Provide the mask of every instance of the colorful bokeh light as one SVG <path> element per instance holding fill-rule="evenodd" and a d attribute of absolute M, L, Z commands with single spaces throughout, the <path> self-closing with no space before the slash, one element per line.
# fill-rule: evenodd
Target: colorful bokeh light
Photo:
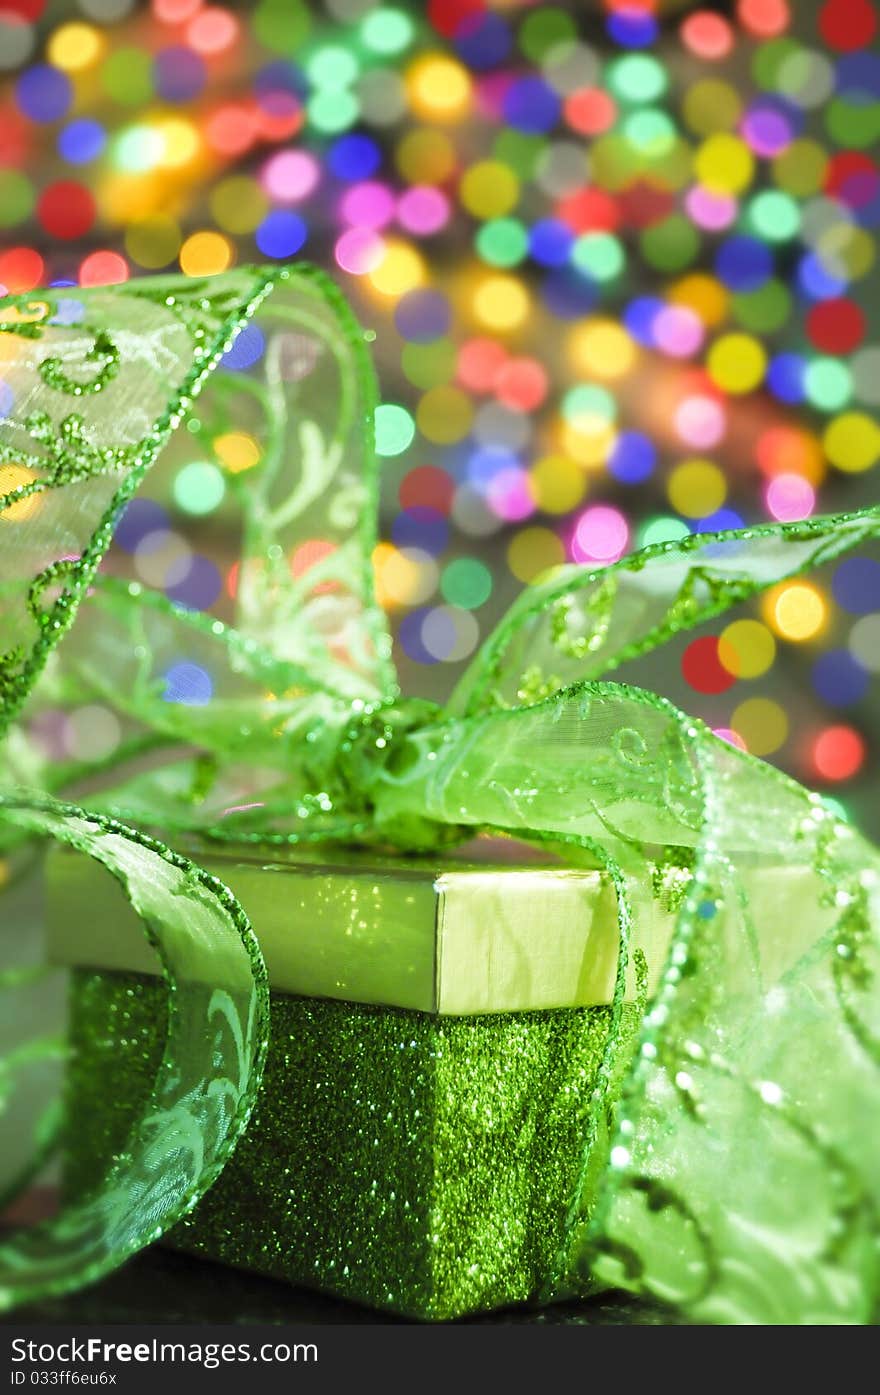
<path fill-rule="evenodd" d="M 566 561 L 601 568 L 629 549 L 741 524 L 789 523 L 874 501 L 873 474 L 880 450 L 880 327 L 876 291 L 880 193 L 877 7 L 863 0 L 797 6 L 784 0 L 739 0 L 726 6 L 623 2 L 515 4 L 502 0 L 438 0 L 367 5 L 358 0 L 265 0 L 242 8 L 191 0 L 83 0 L 60 15 L 35 3 L 0 19 L 0 286 L 21 295 L 48 281 L 74 289 L 176 270 L 201 278 L 256 259 L 280 264 L 305 255 L 333 272 L 374 337 L 383 398 L 374 422 L 385 509 L 374 568 L 408 680 L 464 663 L 521 588 Z M 860 730 L 880 651 L 880 562 L 857 555 L 808 580 L 792 577 L 728 624 L 681 642 L 679 696 L 733 744 L 830 783 L 859 778 L 871 744 Z M 236 476 L 261 469 L 261 445 L 248 422 L 228 421 L 172 469 L 162 516 L 126 512 L 117 539 L 141 579 L 187 607 L 220 611 L 239 583 L 234 557 L 211 545 L 232 516 Z M 167 701 L 207 702 L 211 676 L 182 654 L 167 669 Z M 258 333 L 244 332 L 224 361 L 224 372 L 249 373 L 266 351 Z M 36 495 L 6 509 L 0 529 L 40 507 Z M 326 543 L 309 538 L 291 566 L 314 565 Z M 64 753 L 86 742 L 84 717 L 66 731 Z M 92 714 L 106 742 L 115 737 L 107 721 Z M 2 465 L 6 487 L 25 467 Z"/>

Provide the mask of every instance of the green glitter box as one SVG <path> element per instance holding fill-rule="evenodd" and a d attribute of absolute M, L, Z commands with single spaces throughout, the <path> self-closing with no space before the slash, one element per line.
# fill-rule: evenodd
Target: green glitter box
<path fill-rule="evenodd" d="M 618 936 L 613 892 L 600 872 L 562 867 L 517 845 L 486 840 L 441 861 L 322 851 L 269 862 L 200 854 L 200 862 L 229 884 L 246 907 L 262 944 L 272 985 L 271 1039 L 264 1084 L 245 1137 L 213 1189 L 166 1240 L 179 1248 L 411 1317 L 436 1320 L 565 1294 L 548 1290 L 581 1160 L 583 1116 L 608 1031 Z M 75 1195 L 119 1149 L 162 1052 L 165 995 L 153 954 L 115 881 L 89 861 L 60 850 L 50 855 L 46 880 L 51 958 L 71 967 L 71 1033 L 75 1048 L 67 1088 L 76 1126 L 68 1147 L 65 1184 Z M 637 918 L 652 985 L 661 969 L 672 921 L 668 909 L 646 891 L 647 912 Z M 632 1028 L 637 1020 L 633 982 L 626 1013 Z"/>

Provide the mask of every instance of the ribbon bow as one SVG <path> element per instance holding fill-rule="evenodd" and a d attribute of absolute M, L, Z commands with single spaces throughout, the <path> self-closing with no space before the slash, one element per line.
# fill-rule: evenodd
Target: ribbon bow
<path fill-rule="evenodd" d="M 206 280 L 146 279 L 116 287 L 34 292 L 0 306 L 0 365 L 11 395 L 0 443 L 0 730 L 5 732 L 0 810 L 9 845 L 30 834 L 52 834 L 100 861 L 120 880 L 161 956 L 173 1004 L 164 1061 L 130 1143 L 91 1197 L 0 1247 L 0 1304 L 67 1289 L 105 1273 L 187 1213 L 218 1174 L 245 1125 L 259 1082 L 267 1031 L 266 974 L 244 912 L 223 885 L 134 826 L 228 842 L 354 841 L 425 850 L 487 829 L 549 844 L 607 871 L 618 895 L 619 960 L 611 1023 L 597 1088 L 582 1102 L 583 1162 L 546 1292 L 595 1280 L 665 1299 L 697 1322 L 870 1322 L 878 1291 L 879 854 L 814 794 L 728 744 L 655 693 L 606 679 L 617 666 L 737 603 L 879 534 L 880 510 L 659 543 L 606 568 L 562 567 L 522 595 L 480 650 L 445 707 L 400 697 L 370 573 L 379 493 L 371 439 L 376 390 L 364 337 L 334 285 L 312 267 L 239 270 Z M 217 515 L 240 549 L 233 623 L 191 610 L 123 573 L 110 537 L 150 466 L 175 469 L 195 455 L 222 465 L 232 508 Z M 623 995 L 638 966 L 631 939 L 646 888 L 664 858 L 688 869 L 670 949 L 633 1058 L 622 1052 Z M 115 736 L 75 762 L 53 753 L 47 736 L 60 709 L 111 718 Z M 0 1066 L 9 1093 L 56 1047 L 39 1042 L 17 1049 Z M 0 984 L 22 995 L 27 972 L 9 973 Z M 57 798 L 85 786 L 89 811 Z M 52 1129 L 38 1121 L 37 1158 L 49 1148 Z M 160 520 L 146 552 L 170 545 Z M 15 1157 L 18 1182 L 33 1166 Z M 78 608 L 82 619 L 59 653 Z"/>

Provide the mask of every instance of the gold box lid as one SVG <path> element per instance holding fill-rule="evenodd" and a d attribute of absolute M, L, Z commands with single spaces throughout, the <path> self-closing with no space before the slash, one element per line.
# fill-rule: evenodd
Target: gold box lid
<path fill-rule="evenodd" d="M 324 847 L 283 852 L 199 849 L 195 860 L 229 886 L 244 907 L 260 940 L 273 991 L 455 1015 L 592 1006 L 609 1003 L 613 994 L 619 943 L 615 894 L 606 873 L 564 865 L 549 856 L 509 840 L 479 839 L 450 856 L 409 858 Z M 115 879 L 89 859 L 58 848 L 47 859 L 47 919 L 50 957 L 55 963 L 157 974 L 159 962 Z M 651 990 L 662 969 L 675 918 L 647 886 L 637 912 L 635 944 L 646 956 Z M 631 971 L 628 996 L 635 996 L 635 975 Z"/>

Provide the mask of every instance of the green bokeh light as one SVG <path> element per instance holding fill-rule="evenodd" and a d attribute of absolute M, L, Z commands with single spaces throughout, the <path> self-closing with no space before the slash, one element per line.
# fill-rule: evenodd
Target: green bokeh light
<path fill-rule="evenodd" d="M 306 4 L 301 0 L 261 0 L 254 11 L 251 23 L 254 36 L 266 48 L 273 52 L 292 56 L 298 53 L 309 34 L 311 19 Z"/>
<path fill-rule="evenodd" d="M 183 512 L 198 516 L 206 515 L 214 511 L 222 501 L 226 491 L 226 483 L 222 472 L 214 463 L 196 461 L 188 464 L 179 470 L 173 483 L 173 496 L 176 503 Z"/>
<path fill-rule="evenodd" d="M 771 333 L 781 328 L 789 321 L 792 311 L 792 297 L 784 284 L 778 280 L 772 279 L 754 291 L 735 294 L 731 299 L 735 316 L 743 327 L 757 334 Z"/>
<path fill-rule="evenodd" d="M 865 149 L 875 145 L 880 139 L 880 104 L 867 97 L 862 101 L 848 101 L 837 97 L 829 103 L 823 112 L 826 131 L 833 142 L 845 148 Z"/>
<path fill-rule="evenodd" d="M 500 131 L 493 144 L 493 158 L 506 165 L 522 180 L 530 179 L 534 176 L 538 161 L 546 149 L 547 143 L 542 136 L 510 129 Z"/>
<path fill-rule="evenodd" d="M 690 265 L 699 251 L 700 239 L 698 231 L 684 215 L 676 213 L 643 231 L 639 240 L 641 251 L 646 261 L 657 271 L 676 272 Z"/>
<path fill-rule="evenodd" d="M 623 133 L 632 146 L 642 155 L 647 154 L 655 158 L 668 153 L 673 147 L 676 137 L 676 129 L 673 121 L 666 113 L 654 108 L 646 108 L 629 114 L 622 125 Z"/>
<path fill-rule="evenodd" d="M 0 170 L 0 227 L 11 227 L 27 218 L 34 207 L 34 189 L 24 173 L 11 169 Z"/>
<path fill-rule="evenodd" d="M 689 528 L 680 520 L 670 516 L 658 516 L 643 523 L 640 527 L 638 533 L 638 547 L 645 547 L 652 544 L 679 540 L 689 535 Z"/>
<path fill-rule="evenodd" d="M 522 223 L 512 218 L 497 218 L 484 223 L 478 232 L 475 241 L 478 253 L 485 262 L 493 266 L 507 268 L 517 265 L 525 258 L 528 248 L 528 234 Z"/>
<path fill-rule="evenodd" d="M 442 573 L 440 588 L 442 595 L 447 602 L 465 609 L 474 609 L 482 605 L 491 594 L 493 582 L 490 569 L 481 562 L 472 558 L 458 558 L 449 563 Z"/>
<path fill-rule="evenodd" d="M 150 126 L 138 124 L 125 128 L 113 139 L 111 147 L 111 160 L 115 167 L 127 173 L 143 173 L 154 168 L 161 159 L 165 149 L 163 138 L 159 132 Z"/>
<path fill-rule="evenodd" d="M 783 69 L 794 56 L 805 53 L 804 46 L 792 37 L 781 37 L 757 46 L 751 66 L 753 78 L 758 86 L 771 91 L 781 90 L 780 75 Z"/>
<path fill-rule="evenodd" d="M 528 14 L 521 24 L 518 35 L 519 46 L 523 54 L 533 62 L 540 63 L 555 47 L 573 42 L 577 36 L 576 24 L 572 16 L 566 12 L 553 8 L 539 8 Z"/>
<path fill-rule="evenodd" d="M 653 102 L 667 89 L 667 74 L 662 64 L 650 55 L 639 53 L 631 53 L 616 60 L 608 68 L 608 79 L 611 89 L 621 101 L 634 103 Z"/>
<path fill-rule="evenodd" d="M 567 391 L 561 399 L 561 412 L 567 421 L 576 422 L 578 418 L 585 417 L 597 418 L 610 423 L 615 419 L 617 410 L 615 399 L 612 394 L 602 387 L 591 384 L 578 384 Z"/>
<path fill-rule="evenodd" d="M 310 124 L 319 132 L 331 134 L 347 129 L 357 121 L 359 113 L 358 101 L 350 91 L 325 88 L 317 92 L 308 102 L 308 116 Z"/>
<path fill-rule="evenodd" d="M 753 230 L 764 240 L 772 242 L 782 242 L 790 240 L 799 231 L 801 220 L 798 204 L 787 194 L 781 191 L 765 190 L 752 199 L 748 207 L 747 220 Z"/>
<path fill-rule="evenodd" d="M 426 390 L 449 382 L 455 374 L 457 355 L 456 345 L 449 339 L 444 337 L 426 344 L 414 343 L 406 343 L 401 352 L 401 363 L 405 376 L 413 386 Z"/>
<path fill-rule="evenodd" d="M 101 85 L 106 94 L 119 103 L 134 106 L 141 106 L 149 102 L 153 95 L 152 70 L 152 55 L 146 50 L 131 48 L 121 48 L 108 56 L 101 69 L 100 78 Z"/>
<path fill-rule="evenodd" d="M 623 247 L 619 240 L 610 233 L 598 232 L 589 232 L 577 238 L 572 248 L 571 259 L 576 267 L 597 281 L 603 282 L 608 281 L 619 275 L 625 266 L 625 255 Z"/>
<path fill-rule="evenodd" d="M 361 24 L 360 33 L 365 46 L 376 54 L 391 55 L 399 53 L 407 47 L 412 40 L 414 33 L 414 28 L 411 18 L 401 10 L 383 6 L 366 15 Z"/>
<path fill-rule="evenodd" d="M 845 406 L 849 401 L 852 394 L 852 375 L 847 365 L 837 359 L 829 357 L 818 357 L 808 364 L 804 376 L 804 385 L 808 401 L 818 409 L 826 411 L 835 411 Z"/>
<path fill-rule="evenodd" d="M 306 73 L 313 86 L 335 93 L 344 88 L 358 76 L 358 65 L 354 56 L 349 50 L 337 45 L 329 45 L 316 50 L 306 65 Z"/>
<path fill-rule="evenodd" d="M 406 408 L 397 404 L 388 403 L 377 406 L 375 413 L 375 446 L 377 454 L 384 457 L 396 456 L 405 451 L 413 441 L 415 433 L 415 422 Z"/>

